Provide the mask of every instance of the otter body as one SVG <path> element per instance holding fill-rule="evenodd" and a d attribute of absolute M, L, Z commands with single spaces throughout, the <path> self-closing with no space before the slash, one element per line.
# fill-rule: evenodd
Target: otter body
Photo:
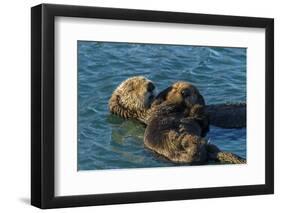
<path fill-rule="evenodd" d="M 207 158 L 206 144 L 204 138 L 209 129 L 209 124 L 208 117 L 204 112 L 205 101 L 196 87 L 186 82 L 177 82 L 159 94 L 153 102 L 149 120 L 144 135 L 144 143 L 146 147 L 176 163 L 198 163 L 205 162 Z"/>
<path fill-rule="evenodd" d="M 206 143 L 203 137 L 205 136 L 208 130 L 208 118 L 202 113 L 193 113 L 191 108 L 187 110 L 185 106 L 169 105 L 163 105 L 158 108 L 153 116 L 151 117 L 144 134 L 144 143 L 146 147 L 176 163 L 201 163 L 207 161 L 207 156 Z M 200 104 L 194 107 L 201 107 Z"/>

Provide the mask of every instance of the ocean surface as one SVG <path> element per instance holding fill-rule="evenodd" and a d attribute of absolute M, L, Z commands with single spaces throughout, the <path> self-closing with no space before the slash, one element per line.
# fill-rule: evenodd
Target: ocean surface
<path fill-rule="evenodd" d="M 152 80 L 160 92 L 175 81 L 182 80 L 189 81 L 198 87 L 207 104 L 231 102 L 246 102 L 246 48 L 207 47 L 178 45 L 140 44 L 126 43 L 102 42 L 78 41 L 78 130 L 78 170 L 116 169 L 178 166 L 144 148 L 143 142 L 144 126 L 136 121 L 122 119 L 109 113 L 107 102 L 115 88 L 124 80 L 132 76 L 143 75 Z M 207 139 L 225 151 L 230 151 L 246 158 L 246 128 L 240 129 L 224 129 L 211 126 Z"/>

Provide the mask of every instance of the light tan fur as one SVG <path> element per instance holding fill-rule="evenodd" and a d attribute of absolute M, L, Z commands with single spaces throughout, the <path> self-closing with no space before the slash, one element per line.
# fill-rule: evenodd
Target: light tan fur
<path fill-rule="evenodd" d="M 149 109 L 152 102 L 155 96 L 155 87 L 153 83 L 145 77 L 141 76 L 138 76 L 129 78 L 121 83 L 115 90 L 112 95 L 109 101 L 109 108 L 110 112 L 126 119 L 131 118 L 137 119 L 142 121 L 146 118 L 148 109 Z"/>

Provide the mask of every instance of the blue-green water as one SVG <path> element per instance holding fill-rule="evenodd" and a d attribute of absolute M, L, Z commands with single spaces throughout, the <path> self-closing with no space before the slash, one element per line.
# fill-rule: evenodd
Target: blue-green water
<path fill-rule="evenodd" d="M 78 41 L 78 98 L 79 102 L 78 115 L 78 170 L 114 169 L 119 168 L 132 168 L 177 166 L 144 148 L 143 141 L 144 126 L 135 121 L 124 120 L 109 113 L 107 103 L 114 89 L 124 80 L 132 76 L 143 75 L 152 80 L 160 91 L 177 80 L 189 81 L 197 86 L 204 97 L 207 104 L 217 103 L 246 101 L 246 48 L 201 47 L 197 46 L 169 45 L 137 44 L 105 42 Z M 218 145 L 223 150 L 233 152 L 246 158 L 246 129 L 222 129 L 211 126 L 208 137 L 211 142 Z"/>

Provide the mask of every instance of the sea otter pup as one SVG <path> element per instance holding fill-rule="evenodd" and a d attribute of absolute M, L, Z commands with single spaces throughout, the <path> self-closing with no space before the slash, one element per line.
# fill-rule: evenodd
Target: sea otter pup
<path fill-rule="evenodd" d="M 144 143 L 146 147 L 176 163 L 204 163 L 211 160 L 227 163 L 246 163 L 243 159 L 231 153 L 223 152 L 216 147 L 215 145 L 206 143 L 204 138 L 209 130 L 209 120 L 208 115 L 205 111 L 205 102 L 202 96 L 196 87 L 186 82 L 177 82 L 159 94 L 156 98 L 151 107 L 150 117 L 144 135 Z"/>
<path fill-rule="evenodd" d="M 156 90 L 153 82 L 146 78 L 142 76 L 137 76 L 129 78 L 121 83 L 115 90 L 112 95 L 109 101 L 109 108 L 110 112 L 119 116 L 127 119 L 132 118 L 136 119 L 146 124 L 151 112 L 151 105 L 155 97 Z M 215 104 L 206 106 L 206 111 L 209 115 L 210 119 L 210 124 L 216 126 L 224 128 L 241 128 L 246 127 L 246 104 Z M 169 87 L 163 91 L 162 90 L 162 94 L 171 89 L 171 87 Z"/>

